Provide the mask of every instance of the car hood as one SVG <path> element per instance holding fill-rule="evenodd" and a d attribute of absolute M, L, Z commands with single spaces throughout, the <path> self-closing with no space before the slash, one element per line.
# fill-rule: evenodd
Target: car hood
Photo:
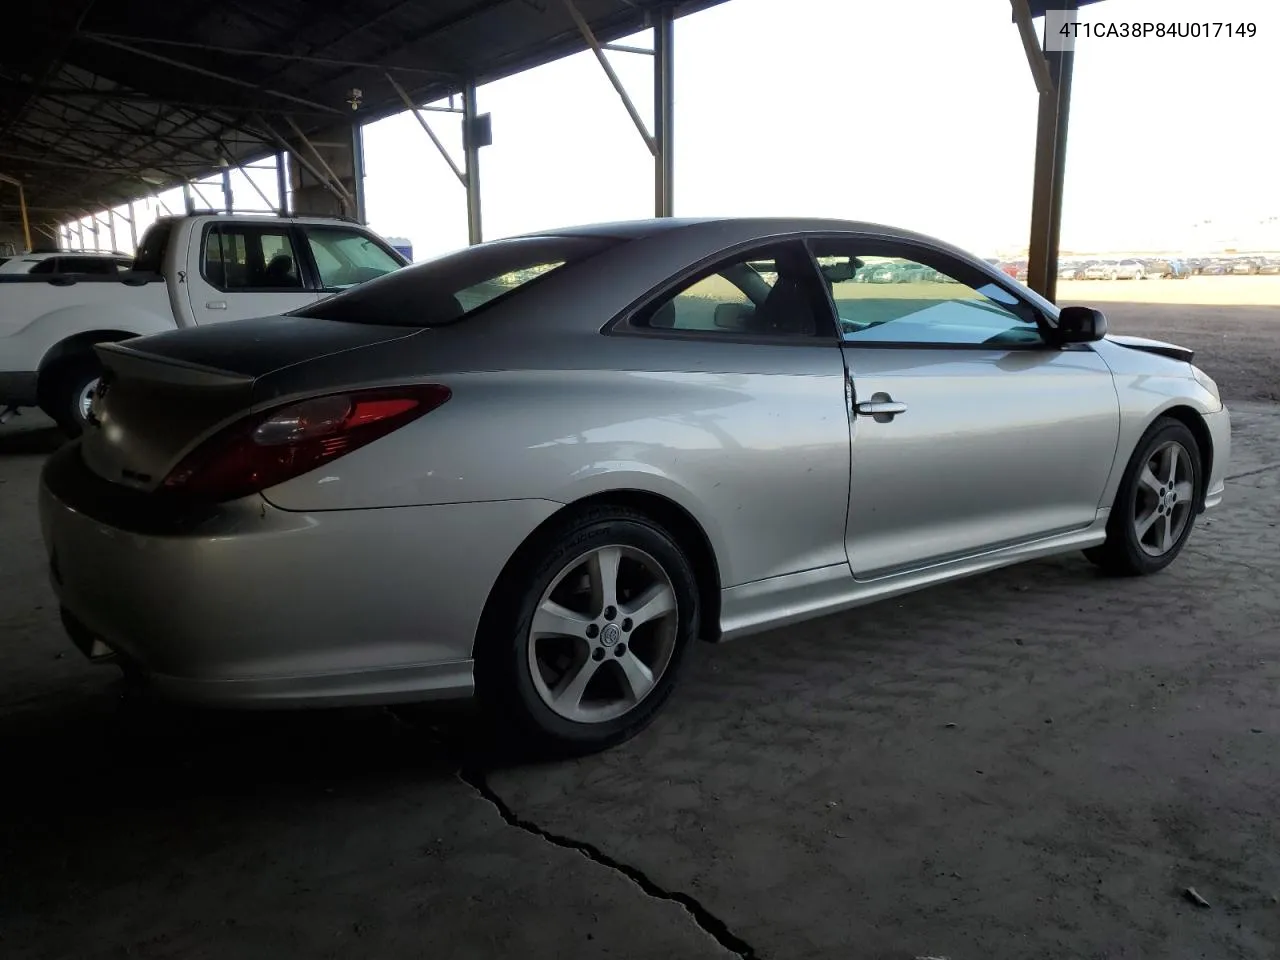
<path fill-rule="evenodd" d="M 1191 363 L 1194 358 L 1194 351 L 1189 348 L 1157 340 L 1139 337 L 1108 334 L 1105 340 L 1124 347 Z"/>

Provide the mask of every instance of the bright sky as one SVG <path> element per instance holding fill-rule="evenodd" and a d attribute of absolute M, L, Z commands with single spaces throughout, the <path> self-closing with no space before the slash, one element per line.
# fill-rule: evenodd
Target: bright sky
<path fill-rule="evenodd" d="M 1029 224 L 1037 97 L 1007 0 L 914 0 L 908 19 L 903 4 L 868 0 L 732 0 L 676 22 L 676 215 L 811 214 L 871 220 L 918 229 L 980 252 L 1024 244 Z M 1173 233 L 1192 243 L 1191 223 L 1207 219 L 1232 223 L 1280 216 L 1280 142 L 1275 123 L 1280 55 L 1280 1 L 1266 0 L 1107 0 L 1082 10 L 1083 19 L 1257 22 L 1257 37 L 1238 39 L 1081 39 L 1077 46 L 1063 229 L 1064 248 L 1156 245 Z M 479 108 L 493 114 L 494 144 L 480 151 L 486 238 L 570 223 L 652 216 L 652 161 L 606 77 L 589 52 L 480 88 Z M 367 197 L 371 225 L 381 233 L 411 238 L 417 257 L 466 244 L 464 191 L 410 115 L 375 123 L 366 129 Z M 652 66 L 647 56 L 608 54 L 648 122 L 652 108 Z M 460 152 L 457 120 L 432 113 L 433 126 Z M 648 46 L 648 31 L 627 41 Z"/>
<path fill-rule="evenodd" d="M 730 0 L 676 22 L 675 214 L 679 215 L 819 215 L 884 222 L 933 234 L 983 255 L 1015 251 L 1026 243 L 1030 215 L 1037 95 L 1007 0 L 914 0 L 908 5 L 870 0 Z M 1081 11 L 1083 21 L 1256 22 L 1254 38 L 1080 39 L 1077 44 L 1062 237 L 1064 250 L 1219 249 L 1224 242 L 1262 233 L 1265 243 L 1280 248 L 1280 139 L 1275 123 L 1280 55 L 1280 0 L 1105 0 Z M 654 163 L 592 54 L 583 53 L 480 88 L 479 107 L 493 115 L 494 144 L 480 151 L 485 238 L 575 223 L 652 216 Z M 366 192 L 370 225 L 383 235 L 410 238 L 416 259 L 466 244 L 464 191 L 412 116 L 403 114 L 366 127 Z M 608 54 L 651 128 L 652 60 L 635 54 Z M 433 127 L 461 162 L 460 125 L 455 115 L 430 113 Z M 259 205 L 247 181 L 236 181 L 237 206 Z M 264 172 L 254 177 L 274 197 L 274 175 Z M 648 47 L 649 31 L 625 41 Z M 219 203 L 217 188 L 204 188 L 210 205 Z M 180 193 L 167 202 L 179 211 Z"/>

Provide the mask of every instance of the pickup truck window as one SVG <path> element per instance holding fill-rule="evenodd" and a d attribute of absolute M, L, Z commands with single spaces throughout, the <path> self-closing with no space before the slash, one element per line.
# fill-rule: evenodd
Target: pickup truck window
<path fill-rule="evenodd" d="M 211 285 L 222 291 L 263 291 L 301 289 L 302 283 L 290 230 L 287 225 L 215 224 L 206 231 L 202 275 Z"/>
<path fill-rule="evenodd" d="M 305 229 L 309 247 L 315 262 L 322 290 L 344 289 L 397 270 L 402 265 L 369 236 L 357 231 L 335 227 L 306 226 Z"/>

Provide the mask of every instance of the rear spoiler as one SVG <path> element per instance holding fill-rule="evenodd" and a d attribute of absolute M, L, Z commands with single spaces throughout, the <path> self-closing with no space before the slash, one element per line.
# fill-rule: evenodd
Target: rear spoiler
<path fill-rule="evenodd" d="M 128 377 L 138 377 L 151 381 L 172 385 L 211 388 L 241 387 L 253 384 L 255 377 L 237 372 L 223 370 L 133 348 L 126 341 L 99 343 L 94 349 L 108 373 Z"/>

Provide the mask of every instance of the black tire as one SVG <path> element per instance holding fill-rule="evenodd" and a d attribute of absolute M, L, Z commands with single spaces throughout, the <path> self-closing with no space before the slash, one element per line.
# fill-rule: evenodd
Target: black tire
<path fill-rule="evenodd" d="M 1153 574 L 1165 568 L 1177 557 L 1193 529 L 1202 495 L 1204 481 L 1200 450 L 1195 437 L 1185 424 L 1173 418 L 1161 417 L 1156 420 L 1139 441 L 1122 477 L 1107 525 L 1107 539 L 1103 544 L 1085 551 L 1086 557 L 1106 573 L 1117 576 L 1136 576 Z M 1190 505 L 1186 510 L 1186 522 L 1167 551 L 1156 557 L 1143 548 L 1134 524 L 1138 503 L 1143 469 L 1156 451 L 1170 442 L 1180 444 L 1189 456 L 1192 492 Z"/>
<path fill-rule="evenodd" d="M 79 437 L 87 423 L 78 402 L 84 390 L 101 375 L 102 369 L 97 357 L 90 351 L 76 353 L 58 361 L 54 367 L 42 374 L 39 399 L 41 408 L 51 417 L 69 438 Z"/>
<path fill-rule="evenodd" d="M 517 737 L 520 750 L 559 756 L 580 755 L 612 747 L 636 735 L 654 719 L 674 689 L 683 657 L 699 629 L 700 607 L 695 574 L 683 550 L 668 532 L 643 513 L 622 507 L 596 506 L 573 512 L 521 548 L 494 589 L 482 620 L 475 651 L 477 697 L 501 738 Z M 545 593 L 566 567 L 593 551 L 612 546 L 639 551 L 660 565 L 674 592 L 676 607 L 673 617 L 674 645 L 663 669 L 650 690 L 621 716 L 596 722 L 575 722 L 555 712 L 538 691 L 530 661 L 531 628 L 534 614 Z"/>

